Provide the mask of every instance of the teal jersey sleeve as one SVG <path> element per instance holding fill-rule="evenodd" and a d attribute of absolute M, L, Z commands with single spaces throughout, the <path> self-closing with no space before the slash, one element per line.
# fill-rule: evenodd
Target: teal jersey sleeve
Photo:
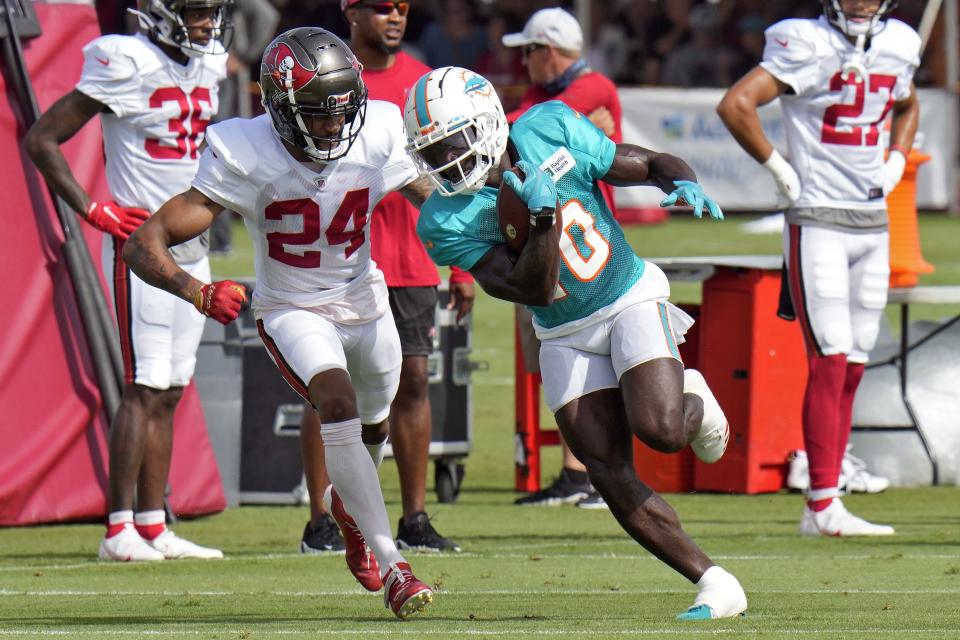
<path fill-rule="evenodd" d="M 436 192 L 431 195 L 421 208 L 417 226 L 417 232 L 432 260 L 440 266 L 456 266 L 468 271 L 493 247 L 504 242 L 498 226 L 495 210 L 497 190 L 485 186 L 480 192 L 474 195 L 443 196 Z"/>

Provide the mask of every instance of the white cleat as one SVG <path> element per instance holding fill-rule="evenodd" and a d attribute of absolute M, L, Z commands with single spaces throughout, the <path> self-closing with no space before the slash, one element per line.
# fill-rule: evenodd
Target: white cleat
<path fill-rule="evenodd" d="M 819 512 L 815 512 L 807 506 L 804 510 L 799 529 L 802 535 L 813 536 L 848 537 L 857 536 L 881 536 L 892 535 L 896 532 L 892 526 L 871 523 L 850 513 L 839 498 L 834 498 L 830 506 Z"/>
<path fill-rule="evenodd" d="M 165 560 L 164 555 L 149 545 L 137 532 L 132 523 L 127 523 L 119 533 L 109 538 L 103 538 L 100 543 L 98 557 L 103 560 L 126 562 L 137 562 L 158 561 Z"/>
<path fill-rule="evenodd" d="M 224 557 L 221 550 L 203 547 L 177 536 L 167 528 L 163 533 L 147 543 L 154 549 L 159 552 L 167 559 L 220 559 Z"/>
<path fill-rule="evenodd" d="M 697 584 L 699 592 L 692 606 L 685 612 L 677 616 L 677 620 L 693 621 L 735 617 L 744 614 L 747 607 L 747 598 L 737 578 L 717 565 L 709 568 L 703 575 Z"/>
<path fill-rule="evenodd" d="M 884 477 L 871 474 L 867 471 L 865 461 L 851 454 L 849 445 L 842 462 L 839 486 L 847 493 L 863 493 L 874 494 L 884 492 L 890 485 L 890 480 Z"/>
<path fill-rule="evenodd" d="M 720 406 L 700 372 L 693 369 L 685 369 L 684 374 L 684 393 L 691 393 L 701 398 L 703 403 L 703 420 L 700 429 L 690 445 L 691 449 L 700 460 L 706 463 L 714 463 L 722 457 L 726 449 L 729 439 L 729 424 Z"/>

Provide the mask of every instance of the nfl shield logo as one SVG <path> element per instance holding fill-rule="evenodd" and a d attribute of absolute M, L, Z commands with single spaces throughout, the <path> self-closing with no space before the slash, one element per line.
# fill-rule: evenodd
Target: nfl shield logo
<path fill-rule="evenodd" d="M 314 178 L 314 181 L 316 185 L 319 189 L 323 189 L 325 187 L 326 181 L 326 177 L 321 176 L 319 177 Z"/>

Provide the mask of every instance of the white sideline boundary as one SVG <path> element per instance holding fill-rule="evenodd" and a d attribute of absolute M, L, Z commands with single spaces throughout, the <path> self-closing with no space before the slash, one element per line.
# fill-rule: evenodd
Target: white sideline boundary
<path fill-rule="evenodd" d="M 269 596 L 302 598 L 359 596 L 367 598 L 383 596 L 357 589 L 306 591 L 270 591 L 140 590 L 22 590 L 0 589 L 0 597 L 203 597 L 213 598 L 246 596 L 255 597 Z M 444 597 L 488 596 L 601 595 L 678 595 L 691 594 L 692 588 L 679 589 L 635 589 L 613 588 L 575 589 L 457 589 L 451 590 L 439 589 L 435 592 Z M 871 589 L 838 588 L 834 589 L 778 589 L 752 590 L 751 593 L 766 594 L 809 595 L 842 594 L 853 595 L 960 595 L 960 588 L 936 589 Z"/>
<path fill-rule="evenodd" d="M 586 554 L 568 553 L 542 553 L 552 545 L 530 545 L 527 552 L 505 553 L 501 552 L 487 553 L 473 552 L 443 553 L 416 552 L 408 554 L 411 558 L 452 561 L 467 559 L 496 560 L 530 559 L 533 555 L 544 561 L 573 559 L 660 562 L 657 558 L 644 552 L 619 554 L 615 553 Z M 68 564 L 0 565 L 0 573 L 104 568 L 143 567 L 142 563 L 121 563 L 95 560 L 91 553 L 91 560 Z M 215 562 L 234 562 L 270 560 L 297 560 L 307 562 L 321 561 L 325 558 L 337 558 L 342 560 L 342 554 L 307 555 L 297 552 L 229 556 Z M 720 562 L 784 561 L 809 559 L 809 554 L 783 555 L 765 555 L 761 554 L 735 555 L 713 554 L 711 558 Z M 954 554 L 897 554 L 897 559 L 930 560 L 947 560 L 960 561 L 960 553 Z M 839 554 L 830 556 L 830 561 L 856 561 L 884 559 L 884 553 L 864 553 L 860 554 Z M 177 564 L 189 562 L 211 562 L 208 560 L 175 560 Z M 567 542 L 553 546 L 570 546 Z M 517 550 L 525 547 L 510 547 Z"/>
<path fill-rule="evenodd" d="M 534 630 L 517 628 L 506 630 L 426 630 L 419 628 L 397 628 L 392 623 L 389 629 L 337 630 L 323 629 L 297 630 L 260 629 L 256 624 L 246 628 L 216 629 L 217 636 L 232 637 L 247 637 L 247 633 L 259 637 L 266 635 L 316 638 L 318 634 L 325 638 L 340 636 L 377 636 L 394 635 L 419 637 L 438 636 L 445 638 L 463 636 L 484 636 L 501 637 L 534 636 L 557 637 L 595 635 L 610 636 L 718 636 L 751 634 L 740 628 L 714 629 L 689 627 L 680 629 L 618 630 Z M 0 629 L 0 636 L 102 637 L 196 636 L 212 634 L 212 629 L 182 629 L 166 628 L 162 630 L 39 630 Z M 872 629 L 799 629 L 778 627 L 762 630 L 763 634 L 805 637 L 826 636 L 830 638 L 885 634 L 895 634 L 899 637 L 910 636 L 929 636 L 942 637 L 943 629 L 876 628 Z"/>

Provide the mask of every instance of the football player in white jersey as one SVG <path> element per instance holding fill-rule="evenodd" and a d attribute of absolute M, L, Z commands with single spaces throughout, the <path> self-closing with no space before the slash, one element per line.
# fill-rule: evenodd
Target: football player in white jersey
<path fill-rule="evenodd" d="M 838 536 L 891 535 L 893 527 L 870 523 L 849 513 L 839 499 L 838 480 L 851 426 L 853 400 L 870 353 L 877 339 L 880 317 L 886 304 L 889 272 L 886 196 L 901 179 L 918 124 L 919 106 L 912 78 L 919 61 L 920 37 L 908 25 L 888 17 L 897 0 L 823 0 L 823 14 L 817 19 L 787 19 L 767 28 L 763 61 L 728 90 L 717 111 L 741 146 L 770 172 L 787 202 L 784 254 L 791 301 L 806 341 L 809 371 L 802 416 L 804 442 L 810 465 L 810 490 L 800 526 L 801 534 Z M 762 130 L 756 108 L 780 97 L 788 145 L 788 159 L 773 148 Z M 892 114 L 889 153 L 885 161 L 881 132 L 888 114 Z"/>
<path fill-rule="evenodd" d="M 100 545 L 99 556 L 104 560 L 141 561 L 180 558 L 222 558 L 220 550 L 201 547 L 174 535 L 165 526 L 164 493 L 170 469 L 174 410 L 194 371 L 197 351 L 205 320 L 191 305 L 145 283 L 130 273 L 119 254 L 128 235 L 171 196 L 187 188 L 197 169 L 200 148 L 207 125 L 218 106 L 218 84 L 226 75 L 225 41 L 230 30 L 225 0 L 140 0 L 137 13 L 144 32 L 132 36 L 109 35 L 96 38 L 84 47 L 84 66 L 77 87 L 54 103 L 31 129 L 26 139 L 28 152 L 54 191 L 89 223 L 112 236 L 105 239 L 102 266 L 114 297 L 126 378 L 121 403 L 110 429 L 109 494 L 107 533 Z M 59 147 L 97 114 L 101 120 L 108 184 L 113 200 L 94 202 L 77 181 Z M 176 248 L 177 263 L 199 278 L 210 279 L 205 241 L 197 240 Z"/>
<path fill-rule="evenodd" d="M 148 282 L 190 301 L 225 323 L 239 312 L 239 296 L 230 283 L 205 284 L 176 265 L 167 248 L 201 234 L 224 208 L 240 213 L 254 242 L 256 281 L 252 304 L 261 338 L 284 377 L 320 414 L 327 469 L 334 487 L 325 498 L 345 537 L 348 566 L 363 586 L 372 592 L 384 588 L 385 603 L 401 618 L 423 609 L 432 599 L 430 587 L 416 579 L 393 541 L 377 473 L 387 435 L 389 409 L 399 384 L 401 350 L 383 275 L 370 258 L 369 228 L 372 209 L 387 193 L 398 190 L 419 207 L 432 190 L 429 180 L 417 178 L 417 171 L 404 149 L 406 140 L 399 107 L 385 101 L 368 101 L 359 63 L 344 42 L 323 29 L 303 27 L 278 35 L 264 53 L 259 81 L 266 113 L 258 118 L 229 120 L 210 127 L 197 175 L 190 189 L 170 200 L 131 237 L 123 255 L 134 271 Z"/>

